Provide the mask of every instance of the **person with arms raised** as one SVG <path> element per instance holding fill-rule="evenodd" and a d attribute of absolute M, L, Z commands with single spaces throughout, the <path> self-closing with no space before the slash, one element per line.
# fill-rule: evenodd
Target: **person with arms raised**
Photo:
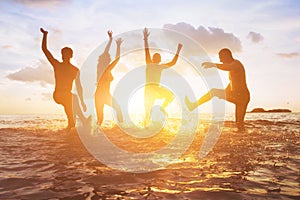
<path fill-rule="evenodd" d="M 80 101 L 81 101 L 81 105 L 84 111 L 86 111 L 86 105 L 83 98 L 83 93 L 82 86 L 80 80 L 80 72 L 78 68 L 71 64 L 70 60 L 73 55 L 73 51 L 71 48 L 67 47 L 62 48 L 61 52 L 62 56 L 62 62 L 60 62 L 56 59 L 53 56 L 50 52 L 47 47 L 47 38 L 48 32 L 42 28 L 39 28 L 43 35 L 42 42 L 42 50 L 50 63 L 53 66 L 55 79 L 55 89 L 53 94 L 53 98 L 56 103 L 62 105 L 67 116 L 68 120 L 68 125 L 66 129 L 68 131 L 74 127 L 75 127 L 75 121 L 76 114 L 83 124 L 88 122 L 90 118 L 86 118 L 83 113 L 81 109 L 77 95 L 72 94 L 73 83 L 75 80 L 76 87 Z"/>
<path fill-rule="evenodd" d="M 112 107 L 116 110 L 117 116 L 119 122 L 123 122 L 123 118 L 120 106 L 110 93 L 110 85 L 114 78 L 111 72 L 117 64 L 120 58 L 120 47 L 123 40 L 120 38 L 117 39 L 116 42 L 117 47 L 115 59 L 111 62 L 109 51 L 113 39 L 112 32 L 113 31 L 108 31 L 109 40 L 103 53 L 99 56 L 98 60 L 97 71 L 97 86 L 94 97 L 95 101 L 95 105 L 97 117 L 97 122 L 100 127 L 102 123 L 104 116 L 104 106 L 105 104 Z"/>
<path fill-rule="evenodd" d="M 145 55 L 146 63 L 146 83 L 144 93 L 145 118 L 144 125 L 146 127 L 149 125 L 151 109 L 157 98 L 158 99 L 164 99 L 161 107 L 161 111 L 165 113 L 166 107 L 174 100 L 174 95 L 171 91 L 164 87 L 160 85 L 161 76 L 163 70 L 171 67 L 175 65 L 178 59 L 182 46 L 182 44 L 178 44 L 177 50 L 175 55 L 171 62 L 165 63 L 161 63 L 161 55 L 158 53 L 154 53 L 152 59 L 151 57 L 149 48 L 148 39 L 150 33 L 146 27 L 143 32 L 144 38 Z"/>

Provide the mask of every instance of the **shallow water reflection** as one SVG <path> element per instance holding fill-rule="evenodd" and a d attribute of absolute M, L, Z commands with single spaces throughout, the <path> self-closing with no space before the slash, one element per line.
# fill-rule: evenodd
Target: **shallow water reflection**
<path fill-rule="evenodd" d="M 67 133 L 60 131 L 63 127 L 65 121 L 60 118 L 40 118 L 41 127 L 36 121 L 36 116 L 26 120 L 25 124 L 30 124 L 29 126 L 5 127 L 0 128 L 0 199 L 42 199 L 46 198 L 87 199 L 141 199 L 145 198 L 152 199 L 220 199 L 262 199 L 266 198 L 275 199 L 295 199 L 300 197 L 300 149 L 299 145 L 300 131 L 293 128 L 282 131 L 282 123 L 277 125 L 270 121 L 266 122 L 258 121 L 247 121 L 248 132 L 238 134 L 230 122 L 226 122 L 220 138 L 213 150 L 204 159 L 198 160 L 199 149 L 204 137 L 204 131 L 207 124 L 202 123 L 191 146 L 183 156 L 177 162 L 164 169 L 146 173 L 127 173 L 108 168 L 92 157 L 83 146 L 76 132 Z M 274 132 L 270 127 L 277 128 Z M 147 145 L 143 144 L 143 148 L 147 148 Z M 299 126 L 299 123 L 292 126 Z"/>

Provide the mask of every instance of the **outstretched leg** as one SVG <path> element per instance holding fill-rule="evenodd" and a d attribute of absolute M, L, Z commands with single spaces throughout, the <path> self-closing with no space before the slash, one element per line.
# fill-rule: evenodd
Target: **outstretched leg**
<path fill-rule="evenodd" d="M 221 89 L 216 89 L 214 88 L 212 89 L 195 102 L 191 102 L 186 95 L 185 100 L 185 102 L 187 106 L 190 111 L 194 110 L 195 108 L 207 102 L 213 98 L 213 97 L 217 97 L 222 99 L 226 99 L 225 90 Z"/>

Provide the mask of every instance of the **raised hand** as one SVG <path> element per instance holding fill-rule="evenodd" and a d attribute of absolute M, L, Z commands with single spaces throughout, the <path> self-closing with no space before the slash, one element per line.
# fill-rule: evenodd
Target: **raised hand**
<path fill-rule="evenodd" d="M 40 28 L 40 31 L 44 34 L 48 34 L 48 31 L 47 31 L 42 28 Z"/>
<path fill-rule="evenodd" d="M 150 33 L 147 28 L 144 28 L 143 35 L 144 35 L 144 39 L 148 39 L 148 37 L 150 34 Z"/>
<path fill-rule="evenodd" d="M 178 46 L 179 51 L 181 49 L 183 45 L 180 43 L 179 42 Z"/>
<path fill-rule="evenodd" d="M 210 68 L 215 67 L 215 63 L 209 62 L 203 62 L 202 65 L 204 68 Z"/>
<path fill-rule="evenodd" d="M 116 43 L 119 47 L 123 41 L 122 38 L 118 38 L 116 39 Z"/>
<path fill-rule="evenodd" d="M 110 29 L 108 32 L 107 32 L 110 39 L 112 39 L 113 35 L 112 37 L 113 33 Z"/>
<path fill-rule="evenodd" d="M 177 48 L 177 52 L 178 54 L 181 50 L 183 45 L 180 43 L 179 43 Z"/>

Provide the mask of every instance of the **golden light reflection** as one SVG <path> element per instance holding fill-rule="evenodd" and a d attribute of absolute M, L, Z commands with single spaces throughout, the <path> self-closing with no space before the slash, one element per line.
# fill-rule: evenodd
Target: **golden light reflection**
<path fill-rule="evenodd" d="M 103 130 L 105 131 L 104 132 L 108 138 L 112 143 L 120 148 L 130 152 L 142 153 L 155 151 L 160 149 L 170 143 L 175 136 L 175 133 L 167 130 L 165 128 L 153 136 L 152 137 L 144 138 L 138 138 L 130 135 L 123 132 L 123 130 L 118 127 L 113 127 L 115 128 Z"/>
<path fill-rule="evenodd" d="M 129 116 L 133 123 L 137 126 L 141 128 L 145 127 L 144 126 L 145 111 L 144 102 L 144 87 L 141 87 L 141 88 L 134 92 L 134 94 L 130 97 L 128 109 L 129 111 Z M 172 103 L 168 106 L 166 110 L 167 116 L 163 116 L 165 115 L 163 113 L 159 111 L 154 109 L 154 111 L 152 117 L 154 122 L 160 122 L 164 121 L 165 117 L 170 118 L 180 119 L 181 117 L 181 106 L 177 99 L 175 98 Z M 162 100 L 156 100 L 155 104 L 153 105 L 160 105 L 162 104 Z"/>
<path fill-rule="evenodd" d="M 159 192 L 171 194 L 177 194 L 182 192 L 183 191 L 172 189 L 174 190 L 170 189 L 164 188 L 155 187 L 151 187 L 151 190 L 155 192 Z"/>

